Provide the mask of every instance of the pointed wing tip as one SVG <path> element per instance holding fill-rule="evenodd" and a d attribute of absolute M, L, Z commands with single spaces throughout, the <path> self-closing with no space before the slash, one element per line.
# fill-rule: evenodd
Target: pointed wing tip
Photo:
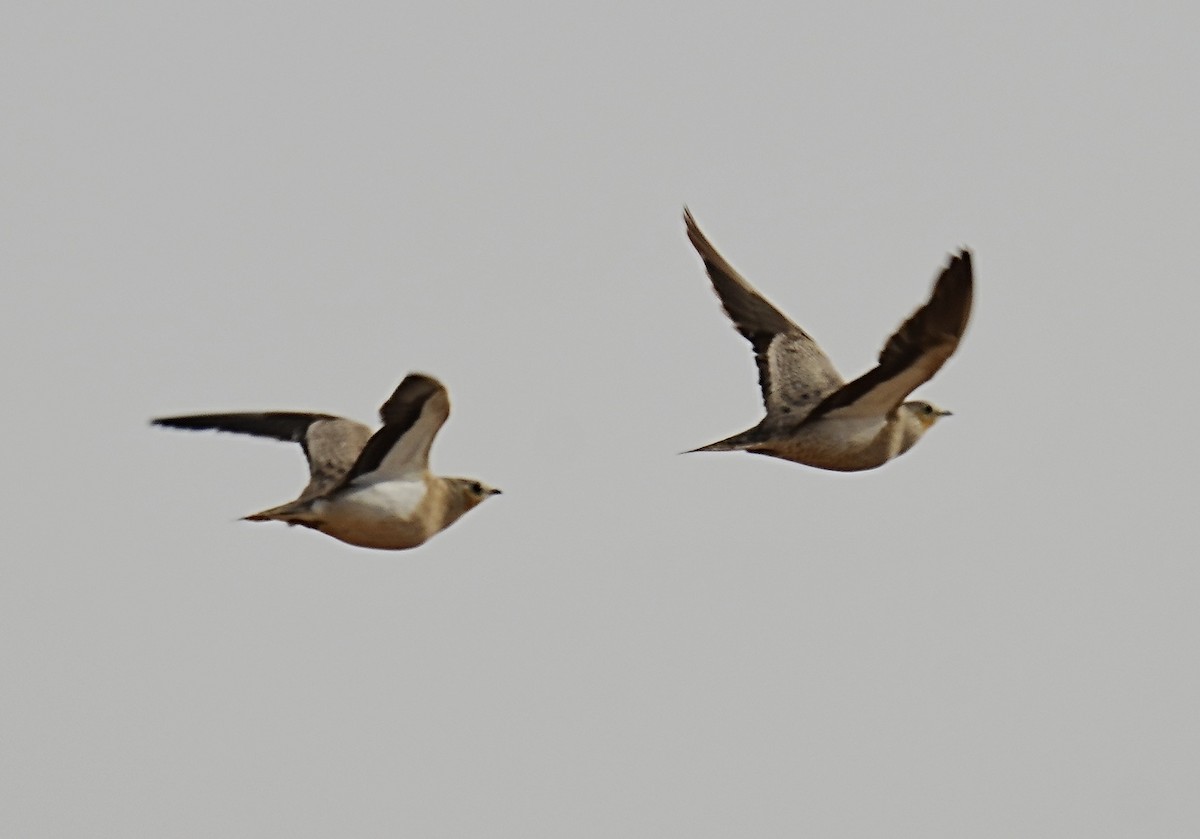
<path fill-rule="evenodd" d="M 427 387 L 431 387 L 444 389 L 444 385 L 435 377 L 429 374 L 422 372 L 410 372 L 402 381 L 398 387 L 421 385 Z"/>
<path fill-rule="evenodd" d="M 937 279 L 934 286 L 933 299 L 958 298 L 957 305 L 964 307 L 969 311 L 973 289 L 973 275 L 972 252 L 969 248 L 962 247 L 957 254 L 953 254 Z"/>
<path fill-rule="evenodd" d="M 971 249 L 965 246 L 960 248 L 957 254 L 953 254 L 946 269 L 947 274 L 963 274 L 968 279 L 973 278 L 973 266 L 972 259 L 973 253 Z"/>
<path fill-rule="evenodd" d="M 920 332 L 928 333 L 916 343 L 949 341 L 948 358 L 965 332 L 970 319 L 973 306 L 974 283 L 971 250 L 963 245 L 950 259 L 937 278 L 930 297 L 926 303 L 905 322 L 885 347 L 879 358 L 882 363 L 894 339 L 907 328 L 916 327 L 916 332 L 906 340 L 913 341 Z"/>
<path fill-rule="evenodd" d="M 695 250 L 705 264 L 706 271 L 711 275 L 715 271 L 733 276 L 738 274 L 719 252 L 701 229 L 689 210 L 685 207 L 684 218 L 687 237 Z"/>
<path fill-rule="evenodd" d="M 440 397 L 445 403 L 444 412 L 449 414 L 449 402 L 448 389 L 436 378 L 427 374 L 414 372 L 407 375 L 396 388 L 392 394 L 380 408 L 380 419 L 387 425 L 399 422 L 405 425 L 411 425 L 429 400 Z"/>
<path fill-rule="evenodd" d="M 969 248 L 964 246 L 960 248 L 959 252 L 952 260 L 949 270 L 961 277 L 961 281 L 972 287 L 974 278 L 973 271 L 973 251 Z"/>
<path fill-rule="evenodd" d="M 157 427 L 172 428 L 186 430 L 208 430 L 208 427 L 201 424 L 199 416 L 185 415 L 178 415 L 176 416 L 159 417 L 150 419 L 148 424 L 153 427 Z"/>
<path fill-rule="evenodd" d="M 399 383 L 389 398 L 381 408 L 381 418 L 384 412 L 401 403 L 423 402 L 440 392 L 445 393 L 447 388 L 435 377 L 428 374 L 417 372 L 412 372 L 405 376 L 403 380 Z"/>
<path fill-rule="evenodd" d="M 685 223 L 685 228 L 689 239 L 698 250 L 703 247 L 699 242 L 707 244 L 706 240 L 689 208 L 685 204 L 684 209 L 683 219 Z"/>

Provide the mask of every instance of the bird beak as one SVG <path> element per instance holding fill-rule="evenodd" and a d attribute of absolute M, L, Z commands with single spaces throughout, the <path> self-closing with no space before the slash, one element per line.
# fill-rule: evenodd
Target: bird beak
<path fill-rule="evenodd" d="M 501 490 L 497 488 L 491 488 L 489 495 L 497 495 L 502 494 L 502 490 Z"/>
<path fill-rule="evenodd" d="M 940 410 L 939 412 L 939 416 L 945 417 L 946 416 L 952 416 L 953 412 L 946 410 Z"/>

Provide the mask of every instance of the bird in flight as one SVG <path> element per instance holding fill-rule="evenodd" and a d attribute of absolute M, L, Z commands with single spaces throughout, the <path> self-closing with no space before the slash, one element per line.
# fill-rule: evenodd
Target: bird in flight
<path fill-rule="evenodd" d="M 245 517 L 249 521 L 276 521 L 312 528 L 351 545 L 394 551 L 416 547 L 455 522 L 461 516 L 500 490 L 473 479 L 435 476 L 429 471 L 428 458 L 433 439 L 450 414 L 448 391 L 437 379 L 421 374 L 409 374 L 379 410 L 383 426 L 373 434 L 365 424 L 326 414 L 287 412 L 205 414 L 156 418 L 153 425 L 194 430 L 216 430 L 266 437 L 299 443 L 309 462 L 310 482 L 295 500 Z"/>
<path fill-rule="evenodd" d="M 885 343 L 875 368 L 847 383 L 812 337 L 771 304 L 718 253 L 685 207 L 686 234 L 700 256 L 726 314 L 754 349 L 766 415 L 755 427 L 693 451 L 747 451 L 834 471 L 857 471 L 876 468 L 910 449 L 940 418 L 951 413 L 925 401 L 904 401 L 914 389 L 931 378 L 954 352 L 967 326 L 972 305 L 973 285 L 971 253 L 963 248 L 943 269 L 927 302 L 915 311 Z"/>

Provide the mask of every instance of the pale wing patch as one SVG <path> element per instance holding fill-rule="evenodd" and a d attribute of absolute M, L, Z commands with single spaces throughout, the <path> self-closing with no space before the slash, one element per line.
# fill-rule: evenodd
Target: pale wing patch
<path fill-rule="evenodd" d="M 714 289 L 725 311 L 737 329 L 751 344 L 754 350 L 764 404 L 769 415 L 780 415 L 798 419 L 803 417 L 826 395 L 839 387 L 843 380 L 832 363 L 812 338 L 765 298 L 725 260 L 699 228 L 690 213 L 684 209 L 688 236 L 703 261 Z"/>
<path fill-rule="evenodd" d="M 299 412 L 257 412 L 195 415 L 161 418 L 153 421 L 156 425 L 197 430 L 209 429 L 271 438 L 300 443 L 309 463 L 310 481 L 296 501 L 304 501 L 321 495 L 338 485 L 349 472 L 372 435 L 370 429 L 360 423 L 331 415 Z"/>
<path fill-rule="evenodd" d="M 830 438 L 838 441 L 838 445 L 844 446 L 848 448 L 864 448 L 870 445 L 887 424 L 887 420 L 883 417 L 878 415 L 863 417 L 832 417 L 828 416 L 822 420 L 823 426 Z"/>
<path fill-rule="evenodd" d="M 305 500 L 322 495 L 339 484 L 350 470 L 371 436 L 371 430 L 359 423 L 341 419 L 317 420 L 309 428 L 303 442 L 310 466 L 311 481 L 297 500 Z"/>
<path fill-rule="evenodd" d="M 973 291 L 973 277 L 969 250 L 953 257 L 936 282 L 929 300 L 912 314 L 886 342 L 876 367 L 832 393 L 809 413 L 808 422 L 827 416 L 856 416 L 891 415 L 914 389 L 931 378 L 955 350 L 969 320 Z"/>
<path fill-rule="evenodd" d="M 888 414 L 904 401 L 908 394 L 931 377 L 954 351 L 957 340 L 931 347 L 919 356 L 909 365 L 890 378 L 882 380 L 847 404 L 830 410 L 822 416 L 828 419 L 837 419 L 877 417 Z"/>
<path fill-rule="evenodd" d="M 411 520 L 420 510 L 428 495 L 428 486 L 423 477 L 412 479 L 390 479 L 383 476 L 379 470 L 358 477 L 350 485 L 348 489 L 339 495 L 333 505 L 343 517 L 365 519 L 396 519 Z"/>
<path fill-rule="evenodd" d="M 844 381 L 827 357 L 807 334 L 783 333 L 773 338 L 766 350 L 769 387 L 765 389 L 764 400 L 769 415 L 783 414 L 797 420 L 801 419 L 826 396 L 842 385 Z"/>
<path fill-rule="evenodd" d="M 399 479 L 422 474 L 427 470 L 429 452 L 434 438 L 449 414 L 449 399 L 443 389 L 425 401 L 416 422 L 400 436 L 372 473 L 388 479 Z"/>

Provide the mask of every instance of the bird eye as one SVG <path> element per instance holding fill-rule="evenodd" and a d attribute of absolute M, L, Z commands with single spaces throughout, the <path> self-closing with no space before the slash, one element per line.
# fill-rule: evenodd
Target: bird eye
<path fill-rule="evenodd" d="M 923 408 L 923 414 L 929 415 L 933 413 L 933 407 L 927 403 Z"/>
<path fill-rule="evenodd" d="M 470 486 L 471 491 L 476 494 L 482 494 L 483 488 L 480 482 L 472 482 Z"/>

